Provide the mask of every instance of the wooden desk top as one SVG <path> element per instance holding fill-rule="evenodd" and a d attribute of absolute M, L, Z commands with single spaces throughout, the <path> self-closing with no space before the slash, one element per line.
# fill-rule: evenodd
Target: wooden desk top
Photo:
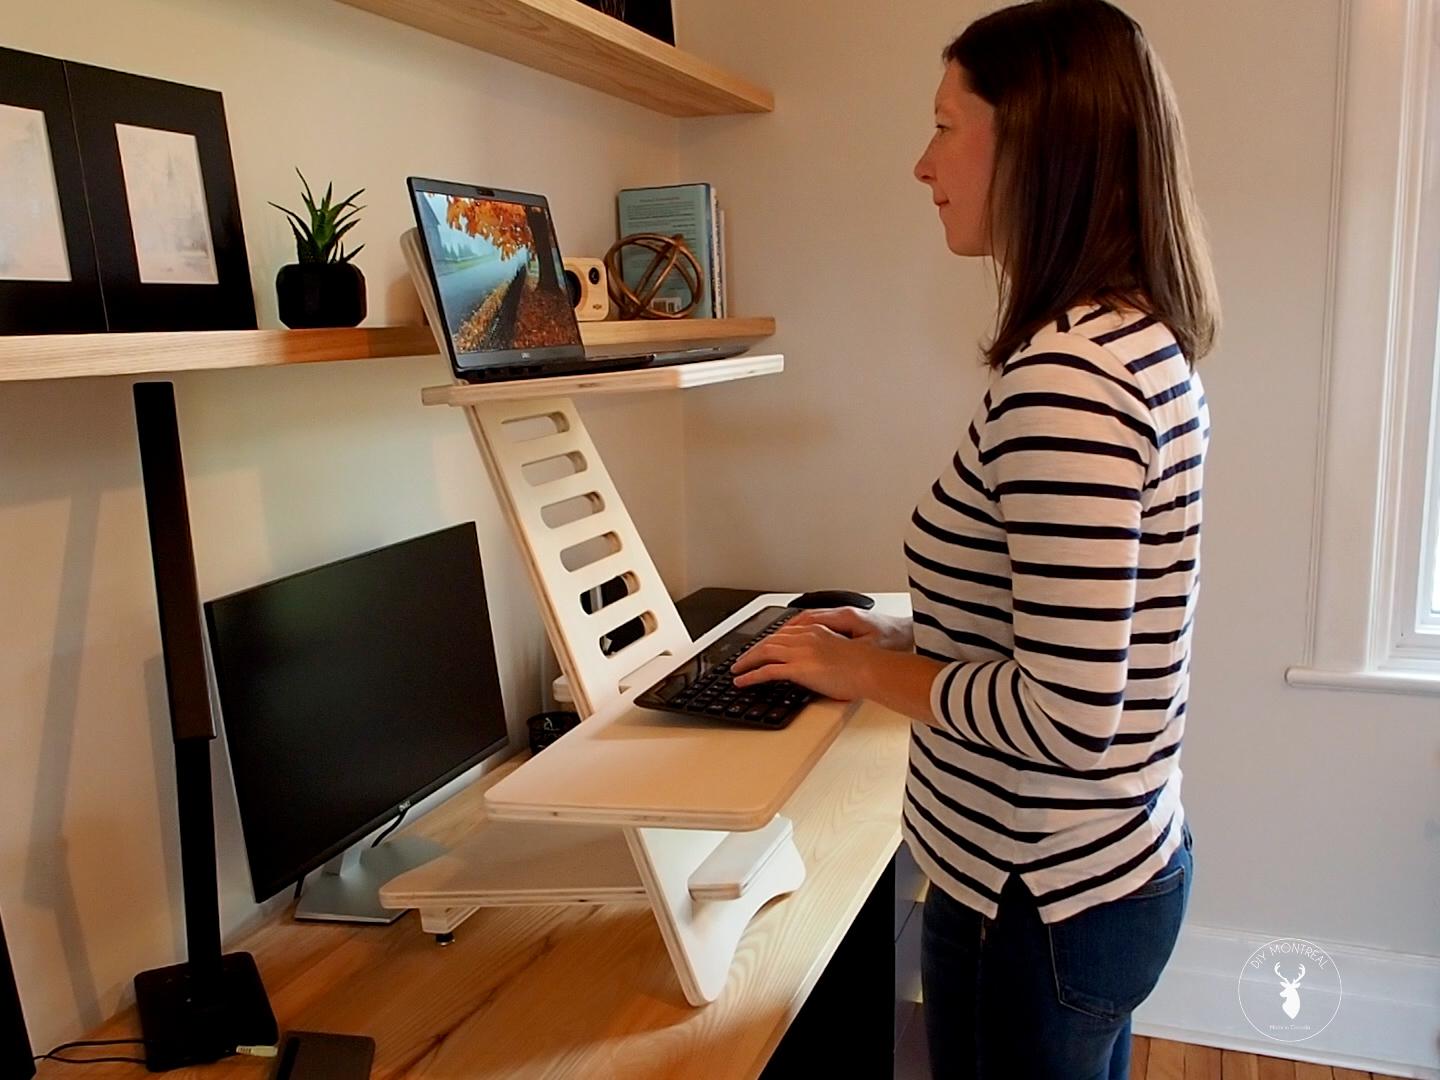
<path fill-rule="evenodd" d="M 708 1007 L 691 1008 L 685 1001 L 650 909 L 637 905 L 495 908 L 481 910 L 459 929 L 454 945 L 443 949 L 421 931 L 413 911 L 389 927 L 294 923 L 285 914 L 228 947 L 255 954 L 281 1028 L 370 1034 L 378 1041 L 374 1077 L 434 1080 L 522 1080 L 541 1077 L 614 1078 L 693 1078 L 701 1061 L 707 1078 L 757 1077 L 897 848 L 910 722 L 895 713 L 865 702 L 785 806 L 809 874 L 800 891 L 768 906 L 751 922 L 740 943 L 724 994 Z M 456 842 L 483 808 L 483 790 L 509 769 L 504 766 L 417 823 L 415 831 Z M 179 1080 L 267 1080 L 271 1062 L 244 1058 L 168 1073 Z M 134 1080 L 149 1075 L 141 1064 L 84 1067 L 86 1080 Z M 89 1036 L 115 1039 L 139 1033 L 133 1008 Z M 44 1080 L 75 1080 L 77 1067 L 45 1061 L 39 1071 Z"/>

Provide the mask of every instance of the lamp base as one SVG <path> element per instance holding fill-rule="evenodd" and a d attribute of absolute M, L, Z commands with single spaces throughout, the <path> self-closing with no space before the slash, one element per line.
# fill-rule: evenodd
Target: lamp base
<path fill-rule="evenodd" d="M 218 978 L 201 986 L 189 962 L 143 972 L 133 979 L 148 1069 L 154 1073 L 189 1065 L 213 1062 L 234 1052 L 238 1045 L 275 1045 L 279 1038 L 278 1027 L 256 964 L 249 953 L 233 953 L 222 956 Z"/>

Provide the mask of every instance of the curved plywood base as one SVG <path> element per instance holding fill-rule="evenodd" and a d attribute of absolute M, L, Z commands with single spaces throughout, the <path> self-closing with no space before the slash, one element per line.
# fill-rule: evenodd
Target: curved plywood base
<path fill-rule="evenodd" d="M 723 990 L 741 936 L 755 913 L 771 899 L 795 891 L 803 882 L 807 871 L 785 820 L 781 819 L 787 833 L 749 877 L 744 893 L 737 899 L 694 900 L 688 882 L 729 834 L 693 830 L 627 829 L 625 834 L 685 996 L 691 1005 L 700 1006 L 715 1000 Z"/>

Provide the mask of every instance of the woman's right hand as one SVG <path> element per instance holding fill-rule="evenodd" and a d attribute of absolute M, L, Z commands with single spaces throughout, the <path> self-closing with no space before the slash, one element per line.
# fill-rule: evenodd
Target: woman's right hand
<path fill-rule="evenodd" d="M 908 617 L 892 616 L 850 606 L 845 607 L 808 609 L 801 612 L 785 623 L 786 627 L 818 624 L 856 640 L 878 647 L 895 651 L 910 652 L 914 644 L 912 619 Z"/>

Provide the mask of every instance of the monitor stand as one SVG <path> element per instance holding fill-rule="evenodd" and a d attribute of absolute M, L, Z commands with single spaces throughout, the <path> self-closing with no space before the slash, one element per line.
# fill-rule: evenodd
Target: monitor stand
<path fill-rule="evenodd" d="M 381 907 L 379 889 L 396 876 L 433 860 L 446 852 L 445 845 L 422 837 L 399 836 L 372 847 L 365 843 L 354 845 L 331 860 L 306 885 L 294 913 L 296 919 L 306 920 L 390 924 L 405 912 Z"/>

